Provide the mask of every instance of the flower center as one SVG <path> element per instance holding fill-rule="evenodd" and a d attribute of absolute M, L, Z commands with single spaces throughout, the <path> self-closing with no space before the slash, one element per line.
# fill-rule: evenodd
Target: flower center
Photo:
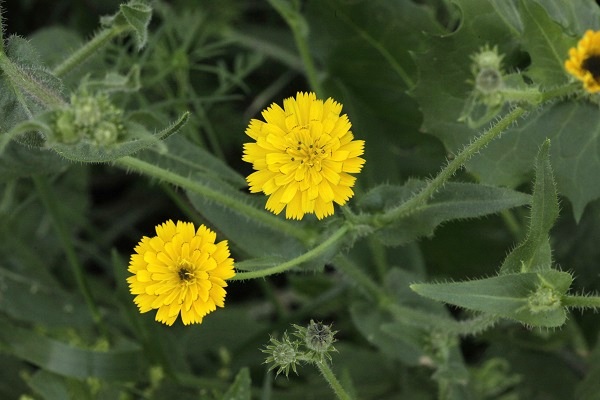
<path fill-rule="evenodd" d="M 196 277 L 194 273 L 193 267 L 190 263 L 186 261 L 179 262 L 177 273 L 181 283 L 187 285 L 195 283 Z"/>
<path fill-rule="evenodd" d="M 596 79 L 600 78 L 600 55 L 592 55 L 584 60 L 582 64 L 583 69 L 590 72 L 595 79 Z"/>
<path fill-rule="evenodd" d="M 301 165 L 311 168 L 315 167 L 317 170 L 321 170 L 321 161 L 329 155 L 325 145 L 318 144 L 318 139 L 315 143 L 310 139 L 306 140 L 299 140 L 287 148 L 287 152 L 291 157 L 291 162 L 300 161 Z"/>

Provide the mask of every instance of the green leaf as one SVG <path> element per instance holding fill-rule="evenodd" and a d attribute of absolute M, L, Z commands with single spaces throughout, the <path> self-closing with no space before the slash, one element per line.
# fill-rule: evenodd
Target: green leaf
<path fill-rule="evenodd" d="M 102 352 L 80 349 L 59 341 L 45 337 L 40 334 L 30 330 L 11 325 L 8 321 L 4 319 L 3 328 L 0 332 L 0 342 L 6 351 L 41 368 L 66 376 L 83 379 L 93 377 L 110 380 L 138 380 L 144 357 L 142 351 L 138 349 L 114 350 Z"/>
<path fill-rule="evenodd" d="M 68 162 L 53 152 L 42 148 L 30 148 L 13 141 L 8 144 L 4 150 L 0 158 L 0 183 L 17 178 L 26 177 L 39 174 L 52 174 L 66 170 L 70 166 Z"/>
<path fill-rule="evenodd" d="M 114 161 L 119 158 L 127 156 L 154 145 L 167 138 L 178 131 L 187 121 L 189 117 L 189 112 L 186 112 L 176 121 L 168 127 L 160 131 L 150 135 L 146 128 L 140 124 L 129 121 L 125 123 L 125 128 L 131 136 L 137 138 L 107 146 L 100 146 L 88 140 L 82 140 L 75 144 L 71 145 L 60 143 L 51 143 L 47 146 L 66 159 L 82 162 L 103 162 Z"/>
<path fill-rule="evenodd" d="M 436 228 L 444 222 L 457 219 L 474 218 L 495 213 L 510 208 L 530 203 L 529 195 L 509 189 L 469 183 L 450 182 L 438 191 L 430 201 L 407 217 L 395 222 L 390 226 L 377 231 L 377 237 L 384 243 L 390 245 L 397 245 L 408 242 L 422 236 L 431 236 Z M 397 186 L 385 185 L 374 188 L 361 199 L 359 205 L 371 213 L 384 211 L 401 203 L 425 186 L 426 182 L 410 180 L 405 186 Z"/>
<path fill-rule="evenodd" d="M 47 326 L 69 326 L 75 328 L 81 328 L 92 324 L 89 312 L 82 300 L 65 292 L 57 287 L 50 287 L 26 277 L 0 267 L 0 279 L 2 283 L 1 293 L 0 310 L 13 318 L 23 321 L 43 324 Z"/>
<path fill-rule="evenodd" d="M 248 368 L 242 368 L 236 376 L 234 381 L 222 398 L 224 400 L 251 400 L 251 382 L 249 370 Z"/>
<path fill-rule="evenodd" d="M 531 326 L 546 327 L 557 327 L 563 325 L 566 319 L 566 313 L 564 308 L 560 303 L 562 297 L 568 290 L 572 282 L 572 276 L 565 272 L 550 270 L 534 273 L 506 274 L 495 277 L 470 281 L 427 284 L 414 284 L 410 286 L 412 290 L 425 297 L 475 311 L 479 311 L 518 321 Z"/>
<path fill-rule="evenodd" d="M 596 184 L 600 168 L 600 119 L 597 106 L 586 102 L 574 101 L 552 104 L 540 113 L 532 114 L 529 119 L 505 134 L 497 141 L 493 142 L 477 157 L 468 163 L 468 167 L 479 175 L 484 183 L 515 186 L 529 179 L 528 173 L 530 161 L 538 151 L 540 146 L 546 138 L 551 139 L 550 161 L 554 169 L 558 191 L 569 199 L 573 206 L 573 211 L 576 221 L 581 217 L 587 203 L 600 197 L 600 186 Z"/>
<path fill-rule="evenodd" d="M 410 176 L 433 175 L 445 158 L 438 141 L 418 132 L 421 119 L 418 104 L 407 94 L 417 78 L 417 70 L 410 54 L 425 49 L 427 34 L 445 33 L 435 18 L 435 10 L 429 6 L 409 1 L 312 1 L 308 2 L 306 11 L 311 30 L 309 39 L 311 51 L 323 69 L 325 91 L 328 95 L 341 102 L 352 124 L 355 137 L 366 141 L 365 152 L 366 165 L 361 174 L 360 181 L 376 184 L 386 181 L 400 183 Z"/>
<path fill-rule="evenodd" d="M 596 400 L 600 391 L 600 343 L 598 340 L 595 346 L 588 359 L 587 358 L 588 369 L 584 378 L 576 387 L 577 399 L 584 400 Z"/>
<path fill-rule="evenodd" d="M 534 2 L 522 0 L 519 2 L 521 15 L 524 23 L 523 45 L 531 57 L 531 65 L 527 70 L 526 74 L 532 78 L 535 83 L 547 88 L 564 83 L 569 79 L 564 69 L 564 62 L 567 57 L 569 48 L 575 44 L 573 39 L 565 35 L 564 30 L 560 25 L 553 21 L 543 7 Z"/>
<path fill-rule="evenodd" d="M 412 93 L 418 102 L 423 115 L 422 130 L 439 138 L 450 151 L 455 152 L 471 140 L 477 134 L 476 130 L 459 121 L 473 87 L 473 76 L 471 70 L 471 56 L 487 45 L 491 47 L 497 46 L 500 54 L 504 54 L 503 65 L 506 71 L 520 68 L 522 55 L 518 46 L 522 35 L 520 28 L 521 23 L 514 11 L 514 7 L 504 6 L 497 7 L 496 3 L 512 3 L 511 1 L 501 2 L 486 0 L 460 0 L 456 2 L 460 10 L 461 18 L 459 27 L 454 32 L 441 36 L 431 36 L 425 51 L 414 54 L 419 73 L 419 79 Z"/>
<path fill-rule="evenodd" d="M 600 27 L 600 10 L 595 0 L 563 1 L 565 0 L 535 0 L 536 3 L 543 7 L 551 18 L 565 28 L 574 36 L 581 36 L 587 29 L 598 30 Z"/>
<path fill-rule="evenodd" d="M 558 198 L 549 159 L 550 140 L 546 140 L 540 149 L 535 165 L 536 172 L 528 233 L 524 241 L 507 256 L 500 269 L 500 273 L 529 272 L 537 270 L 551 268 L 552 262 L 549 238 L 549 232 L 557 218 L 559 213 Z"/>
<path fill-rule="evenodd" d="M 139 50 L 144 47 L 147 41 L 148 32 L 148 28 L 152 15 L 152 7 L 145 3 L 137 0 L 133 0 L 128 3 L 120 5 L 120 10 L 116 15 L 104 17 L 101 20 L 102 25 L 107 26 L 115 26 L 124 30 L 133 31 L 136 45 Z"/>

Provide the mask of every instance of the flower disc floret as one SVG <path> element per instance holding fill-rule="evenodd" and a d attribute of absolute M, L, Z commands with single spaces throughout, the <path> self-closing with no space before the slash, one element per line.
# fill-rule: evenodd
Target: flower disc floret
<path fill-rule="evenodd" d="M 588 30 L 584 35 L 577 45 L 569 50 L 569 58 L 565 63 L 565 69 L 572 75 L 583 83 L 585 90 L 591 93 L 595 93 L 600 92 L 600 31 L 596 31 Z"/>
<path fill-rule="evenodd" d="M 276 214 L 286 208 L 286 218 L 300 220 L 307 214 L 314 213 L 319 220 L 333 214 L 334 210 L 333 202 L 343 206 L 354 194 L 353 188 L 356 178 L 351 175 L 360 172 L 366 160 L 360 157 L 364 152 L 364 141 L 355 139 L 350 129 L 351 125 L 346 114 L 340 115 L 343 106 L 330 98 L 325 101 L 317 100 L 315 93 L 299 93 L 294 97 L 284 99 L 283 108 L 274 103 L 261 113 L 265 121 L 252 119 L 245 133 L 256 142 L 244 144 L 243 160 L 252 164 L 254 171 L 246 178 L 252 193 L 262 192 L 269 197 L 266 204 L 266 209 Z"/>
<path fill-rule="evenodd" d="M 235 275 L 233 261 L 230 257 L 227 240 L 215 244 L 216 234 L 202 224 L 197 230 L 192 223 L 179 221 L 175 224 L 172 220 L 156 226 L 156 237 L 143 237 L 135 248 L 135 253 L 131 257 L 128 270 L 132 275 L 127 280 L 132 294 L 136 296 L 134 300 L 141 313 L 157 310 L 155 320 L 171 326 L 180 314 L 183 324 L 201 323 L 205 315 L 224 305 L 226 280 Z"/>

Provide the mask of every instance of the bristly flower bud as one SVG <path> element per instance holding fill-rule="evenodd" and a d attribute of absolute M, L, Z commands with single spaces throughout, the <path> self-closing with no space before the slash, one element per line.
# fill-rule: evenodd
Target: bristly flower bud
<path fill-rule="evenodd" d="M 475 76 L 475 89 L 485 94 L 490 94 L 495 92 L 503 87 L 503 83 L 502 60 L 505 56 L 499 54 L 496 46 L 491 49 L 487 45 L 485 47 L 481 48 L 479 52 L 471 56 L 473 63 L 471 68 L 474 76 Z"/>
<path fill-rule="evenodd" d="M 306 328 L 294 325 L 297 331 L 293 334 L 302 340 L 309 351 L 312 357 L 319 361 L 326 357 L 331 361 L 331 356 L 329 353 L 336 350 L 333 345 L 336 340 L 334 336 L 338 332 L 332 330 L 330 325 L 326 325 L 321 322 L 315 322 L 312 319 Z"/>
<path fill-rule="evenodd" d="M 270 338 L 270 344 L 260 351 L 270 355 L 265 360 L 265 364 L 272 364 L 269 370 L 277 368 L 276 375 L 284 372 L 287 378 L 288 376 L 290 368 L 297 374 L 296 366 L 298 362 L 298 343 L 294 341 L 291 341 L 286 332 L 284 333 L 281 341 L 279 341 L 273 337 Z"/>
<path fill-rule="evenodd" d="M 83 140 L 88 140 L 98 146 L 108 146 L 114 143 L 118 142 L 119 137 L 123 134 L 124 128 L 123 112 L 112 104 L 105 93 L 89 94 L 84 90 L 72 95 L 70 107 L 62 109 L 56 111 L 54 122 L 54 129 L 56 138 L 59 142 L 67 144 L 73 144 Z"/>
<path fill-rule="evenodd" d="M 558 309 L 562 307 L 562 295 L 558 291 L 551 287 L 541 285 L 533 292 L 528 296 L 528 307 L 531 312 L 534 313 L 546 312 Z"/>

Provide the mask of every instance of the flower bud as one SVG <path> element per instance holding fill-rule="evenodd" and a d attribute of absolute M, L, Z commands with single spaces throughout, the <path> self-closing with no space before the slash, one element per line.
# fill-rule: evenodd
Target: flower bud
<path fill-rule="evenodd" d="M 267 345 L 265 349 L 261 349 L 262 352 L 269 354 L 265 361 L 268 364 L 272 364 L 269 370 L 277 368 L 276 376 L 283 371 L 287 378 L 290 368 L 297 374 L 296 365 L 298 362 L 298 344 L 294 341 L 290 340 L 286 332 L 283 336 L 281 342 L 273 337 L 270 338 L 270 345 Z"/>

